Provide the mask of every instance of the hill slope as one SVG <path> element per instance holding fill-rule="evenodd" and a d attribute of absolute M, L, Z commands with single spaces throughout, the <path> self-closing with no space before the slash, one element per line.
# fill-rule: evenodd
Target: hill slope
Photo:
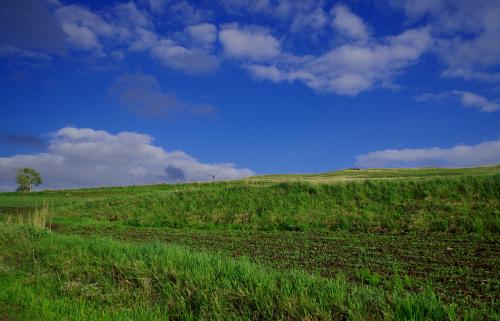
<path fill-rule="evenodd" d="M 13 320 L 160 320 L 241 319 L 332 320 L 498 320 L 500 294 L 500 166 L 463 169 L 352 170 L 314 175 L 291 176 L 287 175 L 254 177 L 240 181 L 48 191 L 32 193 L 0 193 L 0 319 Z"/>
<path fill-rule="evenodd" d="M 128 226 L 215 229 L 304 230 L 392 231 L 397 232 L 422 231 L 475 232 L 497 233 L 500 229 L 500 167 L 490 167 L 463 169 L 422 169 L 346 171 L 315 175 L 304 175 L 301 181 L 284 176 L 271 180 L 265 176 L 240 181 L 89 189 L 60 191 L 47 191 L 28 194 L 10 193 L 0 193 L 0 211 L 21 211 L 20 207 L 33 206 L 49 201 L 57 221 L 75 218 L 99 221 L 111 221 Z M 330 177 L 327 184 L 324 177 Z"/>

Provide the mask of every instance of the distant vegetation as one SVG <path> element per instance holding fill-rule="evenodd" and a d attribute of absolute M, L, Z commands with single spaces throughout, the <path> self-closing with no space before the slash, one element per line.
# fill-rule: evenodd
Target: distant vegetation
<path fill-rule="evenodd" d="M 349 170 L 313 175 L 279 175 L 254 177 L 240 181 L 48 191 L 29 193 L 0 193 L 0 320 L 225 320 L 498 320 L 500 293 L 500 166 L 462 169 L 441 169 Z"/>
<path fill-rule="evenodd" d="M 42 182 L 42 178 L 39 172 L 34 169 L 30 168 L 21 168 L 17 170 L 16 177 L 16 182 L 18 185 L 17 191 L 22 192 L 29 192 L 33 190 L 33 186 L 39 186 Z"/>

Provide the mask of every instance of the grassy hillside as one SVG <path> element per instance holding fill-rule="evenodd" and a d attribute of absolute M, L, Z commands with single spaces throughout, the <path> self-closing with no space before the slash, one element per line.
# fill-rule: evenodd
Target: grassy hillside
<path fill-rule="evenodd" d="M 9 193 L 0 194 L 0 212 L 23 212 L 20 207 L 40 205 L 44 201 L 49 202 L 55 215 L 54 223 L 63 223 L 74 218 L 105 222 L 113 222 L 130 226 L 211 229 L 298 230 L 332 230 L 398 232 L 412 232 L 445 231 L 459 233 L 477 232 L 496 233 L 500 230 L 500 167 L 488 174 L 474 175 L 441 175 L 433 177 L 387 180 L 374 180 L 370 179 L 322 184 L 304 182 L 280 182 L 276 183 L 243 181 L 194 184 L 94 189 L 66 191 L 48 191 L 29 194 Z"/>
<path fill-rule="evenodd" d="M 500 166 L 462 169 L 435 169 L 351 170 L 313 175 L 286 175 L 264 176 L 229 182 L 103 188 L 0 194 L 0 320 L 360 320 L 499 320 L 500 304 Z"/>

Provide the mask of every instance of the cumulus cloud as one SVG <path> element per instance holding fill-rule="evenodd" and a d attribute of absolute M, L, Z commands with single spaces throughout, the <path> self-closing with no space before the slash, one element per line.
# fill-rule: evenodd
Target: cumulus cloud
<path fill-rule="evenodd" d="M 349 37 L 356 39 L 367 39 L 369 36 L 369 32 L 368 28 L 360 17 L 352 13 L 349 8 L 344 5 L 339 4 L 332 7 L 331 13 L 334 18 L 332 22 L 332 26 L 340 33 Z"/>
<path fill-rule="evenodd" d="M 165 7 L 166 4 L 168 0 L 147 0 L 148 3 L 151 10 L 154 12 L 160 13 L 164 11 Z"/>
<path fill-rule="evenodd" d="M 416 149 L 391 149 L 373 152 L 358 156 L 356 164 L 363 167 L 423 167 L 427 166 L 442 167 L 453 167 L 468 166 L 491 165 L 500 163 L 500 140 L 482 142 L 480 144 L 468 146 L 466 145 L 461 145 L 446 149 L 437 147 Z"/>
<path fill-rule="evenodd" d="M 51 56 L 45 53 L 38 51 L 34 51 L 8 45 L 0 45 L 0 58 L 4 58 L 16 63 L 25 64 L 32 66 L 41 66 L 49 64 L 52 60 Z"/>
<path fill-rule="evenodd" d="M 496 72 L 491 70 L 483 70 L 485 71 L 475 69 L 475 70 L 468 67 L 464 68 L 457 66 L 453 66 L 455 67 L 445 69 L 440 75 L 444 78 L 461 78 L 467 80 L 472 80 L 485 82 L 496 83 L 500 83 L 500 72 Z"/>
<path fill-rule="evenodd" d="M 88 8 L 78 5 L 68 5 L 57 8 L 55 14 L 73 48 L 91 52 L 100 57 L 110 57 L 115 52 L 149 52 L 153 58 L 166 67 L 192 74 L 210 73 L 218 68 L 219 62 L 216 56 L 210 52 L 212 48 L 206 46 L 216 40 L 216 31 L 215 26 L 207 23 L 187 27 L 186 31 L 189 35 L 190 44 L 182 44 L 165 36 L 159 36 L 154 29 L 153 19 L 150 14 L 141 9 L 133 2 L 128 2 L 115 5 L 100 12 L 95 12 Z M 185 5 L 191 8 L 189 4 L 180 1 L 176 7 L 172 6 L 170 10 L 179 9 Z M 154 6 L 158 3 L 154 2 L 150 5 Z"/>
<path fill-rule="evenodd" d="M 56 10 L 55 15 L 60 22 L 69 42 L 76 48 L 87 50 L 96 50 L 101 49 L 102 46 L 99 40 L 100 37 L 105 38 L 111 38 L 117 36 L 123 37 L 126 36 L 127 30 L 109 23 L 99 16 L 88 9 L 77 5 L 70 5 L 61 7 Z"/>
<path fill-rule="evenodd" d="M 265 0 L 221 0 L 217 2 L 227 11 L 232 14 L 240 15 L 245 14 L 265 14 L 284 21 L 294 21 L 299 18 L 316 14 L 316 16 L 320 15 L 317 9 L 321 9 L 324 5 L 324 1 L 310 0 L 303 0 L 299 1 L 293 0 L 279 0 L 275 1 Z M 305 18 L 312 24 L 317 24 L 318 22 L 313 21 L 308 18 Z"/>
<path fill-rule="evenodd" d="M 222 0 L 217 2 L 227 11 L 232 14 L 240 15 L 247 14 L 263 14 L 271 17 L 275 20 L 282 22 L 289 23 L 291 32 L 295 35 L 302 35 L 307 32 L 307 38 L 316 39 L 316 35 L 323 30 L 328 21 L 328 17 L 324 9 L 325 2 L 314 0 L 303 0 L 299 1 L 291 0 L 280 0 L 276 1 L 262 0 Z"/>
<path fill-rule="evenodd" d="M 300 14 L 296 14 L 293 19 L 290 28 L 292 32 L 300 32 L 309 31 L 309 30 L 314 32 L 322 29 L 326 24 L 328 20 L 327 16 L 325 12 L 322 8 L 316 8 L 316 9 Z"/>
<path fill-rule="evenodd" d="M 390 81 L 393 76 L 415 61 L 428 49 L 432 42 L 429 30 L 425 29 L 410 29 L 396 36 L 391 36 L 380 42 L 358 43 L 350 43 L 339 46 L 320 56 L 306 56 L 302 57 L 288 56 L 283 56 L 277 64 L 269 65 L 249 64 L 247 68 L 253 76 L 259 79 L 265 79 L 276 82 L 286 81 L 290 82 L 299 81 L 311 88 L 318 91 L 331 92 L 338 94 L 354 96 L 377 85 L 383 85 Z"/>
<path fill-rule="evenodd" d="M 286 37 L 305 36 L 302 40 L 307 39 L 317 40 L 319 36 L 324 35 L 325 28 L 330 20 L 326 8 L 329 2 L 325 1 L 309 0 L 303 0 L 299 1 L 291 0 L 279 0 L 275 1 L 263 0 L 222 0 L 218 2 L 228 13 L 236 15 L 265 15 L 282 24 L 289 24 L 289 30 L 292 32 Z M 343 8 L 346 14 L 350 13 L 349 9 L 346 6 L 338 5 L 339 11 Z M 345 15 L 336 20 L 342 25 L 342 17 L 345 21 L 350 18 Z M 357 17 L 351 13 L 353 18 L 350 22 Z"/>
<path fill-rule="evenodd" d="M 236 24 L 229 24 L 222 27 L 219 33 L 219 38 L 224 50 L 224 53 L 229 57 L 252 60 L 255 61 L 266 61 L 280 54 L 280 42 L 265 29 L 260 27 L 254 26 L 241 27 Z"/>
<path fill-rule="evenodd" d="M 149 14 L 141 10 L 137 7 L 135 3 L 131 1 L 127 3 L 122 3 L 118 4 L 113 8 L 116 15 L 121 21 L 124 24 L 130 24 L 134 26 L 145 27 L 151 27 L 153 24 L 152 17 L 149 16 Z"/>
<path fill-rule="evenodd" d="M 169 6 L 169 10 L 171 18 L 185 24 L 193 24 L 198 23 L 211 17 L 212 13 L 209 11 L 202 10 L 195 7 L 187 1 L 180 1 Z"/>
<path fill-rule="evenodd" d="M 75 24 L 64 24 L 63 29 L 67 35 L 70 42 L 76 47 L 89 50 L 92 49 L 100 49 L 101 46 L 95 34 L 89 29 L 85 27 L 79 26 Z"/>
<path fill-rule="evenodd" d="M 454 91 L 453 94 L 458 95 L 463 106 L 473 108 L 477 108 L 481 111 L 486 112 L 491 112 L 495 111 L 500 110 L 500 103 L 490 101 L 484 97 L 467 91 Z"/>
<path fill-rule="evenodd" d="M 62 27 L 66 35 L 68 41 L 73 48 L 95 52 L 105 55 L 107 51 L 111 51 L 117 46 L 128 46 L 130 50 L 134 51 L 148 49 L 153 45 L 156 40 L 156 34 L 152 30 L 153 24 L 152 17 L 147 13 L 141 10 L 132 2 L 118 4 L 108 9 L 103 13 L 97 13 L 88 8 L 78 5 L 73 5 L 61 6 L 55 11 L 55 15 Z"/>
<path fill-rule="evenodd" d="M 140 51 L 149 50 L 155 46 L 158 41 L 158 37 L 156 33 L 150 30 L 143 28 L 137 28 L 135 31 L 135 38 L 130 42 L 129 47 L 129 51 Z"/>
<path fill-rule="evenodd" d="M 73 4 L 65 5 L 57 1 L 45 1 L 23 0 L 17 1 L 7 0 L 0 3 L 0 55 L 7 56 L 5 48 L 22 48 L 24 57 L 36 55 L 38 49 L 46 50 L 43 55 L 66 46 L 82 55 L 89 54 L 94 58 L 126 58 L 129 52 L 145 54 L 165 67 L 191 74 L 214 73 L 226 57 L 241 62 L 254 78 L 278 82 L 300 82 L 316 91 L 354 96 L 364 91 L 379 87 L 392 88 L 395 77 L 411 65 L 418 62 L 424 53 L 433 52 L 439 56 L 445 67 L 441 73 L 442 77 L 458 77 L 470 80 L 500 82 L 500 50 L 500 21 L 496 13 L 500 11 L 500 2 L 496 0 L 480 0 L 473 2 L 466 0 L 400 0 L 387 0 L 391 5 L 401 9 L 413 23 L 426 26 L 406 30 L 398 35 L 377 37 L 376 32 L 345 4 L 334 4 L 328 16 L 329 2 L 310 0 L 297 1 L 289 0 L 222 0 L 217 3 L 235 17 L 247 16 L 245 23 L 256 20 L 248 14 L 264 14 L 275 22 L 276 31 L 263 26 L 234 24 L 218 25 L 207 23 L 213 15 L 204 5 L 186 1 L 151 0 L 131 1 L 102 7 L 98 10 L 82 5 Z M 333 28 L 341 37 L 334 37 L 335 42 L 310 42 L 310 48 L 303 39 L 326 40 L 331 37 L 332 29 L 327 27 L 330 21 Z M 168 33 L 159 33 L 155 28 L 164 26 L 153 19 L 159 17 L 160 12 L 169 25 Z M 492 109 L 494 105 L 476 102 L 479 109 Z M 305 34 L 306 38 L 296 38 Z"/>
<path fill-rule="evenodd" d="M 182 181 L 205 181 L 211 178 L 201 173 L 214 173 L 218 171 L 217 178 L 222 180 L 237 179 L 255 174 L 250 170 L 237 168 L 233 163 L 208 164 L 201 162 L 189 155 L 181 151 L 167 151 L 153 144 L 153 138 L 148 135 L 131 132 L 121 132 L 117 134 L 86 128 L 74 128 L 69 127 L 61 129 L 54 134 L 46 152 L 27 155 L 17 155 L 10 157 L 0 157 L 0 190 L 14 190 L 14 186 L 16 169 L 22 167 L 31 167 L 37 169 L 44 178 L 44 183 L 39 188 L 72 188 L 104 186 L 130 185 L 133 177 L 135 184 L 143 184 L 168 183 Z"/>
<path fill-rule="evenodd" d="M 170 39 L 162 39 L 156 43 L 151 52 L 153 56 L 157 59 L 164 65 L 173 69 L 193 74 L 200 74 L 214 72 L 218 67 L 219 63 L 217 57 L 206 52 L 205 50 L 197 48 L 188 48 L 178 44 Z"/>
<path fill-rule="evenodd" d="M 475 108 L 483 112 L 492 112 L 500 110 L 500 103 L 498 102 L 488 100 L 486 97 L 467 91 L 454 90 L 454 91 L 439 93 L 423 93 L 414 97 L 418 101 L 438 101 L 454 99 L 459 101 L 464 107 L 471 108 Z"/>
<path fill-rule="evenodd" d="M 411 20 L 426 19 L 430 24 L 434 33 L 438 39 L 435 51 L 446 65 L 443 76 L 463 78 L 469 80 L 492 81 L 500 81 L 498 74 L 495 70 L 500 66 L 500 20 L 497 15 L 500 10 L 500 0 L 480 0 L 476 1 L 464 0 L 427 0 L 423 1 L 409 0 L 397 1 L 388 1 L 394 6 L 400 8 L 409 16 Z"/>
<path fill-rule="evenodd" d="M 217 28 L 215 25 L 208 23 L 201 23 L 203 24 L 191 25 L 185 28 L 185 30 L 188 35 L 194 42 L 199 43 L 203 45 L 210 44 L 214 43 L 217 39 Z"/>

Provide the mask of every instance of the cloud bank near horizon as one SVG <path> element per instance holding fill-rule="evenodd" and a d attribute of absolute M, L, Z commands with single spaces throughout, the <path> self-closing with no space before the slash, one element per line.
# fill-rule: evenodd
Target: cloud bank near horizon
<path fill-rule="evenodd" d="M 125 131 L 113 134 L 106 131 L 83 128 L 66 127 L 59 130 L 53 134 L 46 152 L 31 154 L 16 155 L 9 157 L 0 157 L 0 191 L 11 191 L 15 189 L 15 173 L 18 168 L 25 167 L 32 167 L 40 172 L 44 180 L 39 189 L 83 188 L 87 187 L 131 185 L 133 180 L 136 185 L 163 183 L 171 183 L 195 181 L 206 181 L 212 179 L 208 174 L 218 173 L 216 179 L 225 180 L 239 179 L 256 174 L 252 170 L 244 168 L 237 168 L 233 163 L 225 163 L 213 164 L 203 163 L 183 151 L 167 151 L 153 144 L 153 138 L 145 134 Z"/>
<path fill-rule="evenodd" d="M 460 145 L 449 148 L 442 148 L 436 147 L 428 148 L 406 149 L 389 149 L 371 152 L 366 154 L 360 155 L 357 158 L 356 165 L 363 167 L 463 167 L 500 164 L 500 139 L 493 141 L 487 141 L 474 145 Z"/>

